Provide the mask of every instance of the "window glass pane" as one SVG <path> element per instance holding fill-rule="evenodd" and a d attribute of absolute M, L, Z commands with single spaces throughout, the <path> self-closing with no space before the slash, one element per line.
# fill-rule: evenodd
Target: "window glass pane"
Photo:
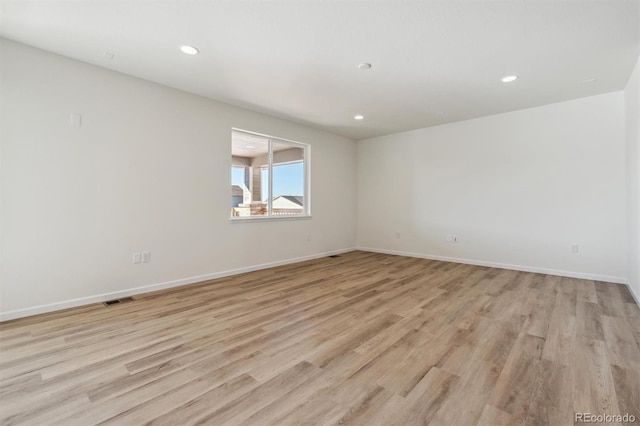
<path fill-rule="evenodd" d="M 245 168 L 237 166 L 232 166 L 232 192 L 231 207 L 234 208 L 239 206 L 244 200 L 244 196 L 243 189 L 245 174 Z"/>
<path fill-rule="evenodd" d="M 296 145 L 275 140 L 272 141 L 273 157 L 273 165 L 272 214 L 276 216 L 287 215 L 301 215 L 305 213 L 304 200 L 304 188 L 305 184 L 304 175 L 304 149 Z"/>
<path fill-rule="evenodd" d="M 267 216 L 266 198 L 262 198 L 263 188 L 268 188 L 268 181 L 263 181 L 262 169 L 268 166 L 268 138 L 241 132 L 232 131 L 232 185 L 231 216 L 235 217 L 250 216 Z"/>

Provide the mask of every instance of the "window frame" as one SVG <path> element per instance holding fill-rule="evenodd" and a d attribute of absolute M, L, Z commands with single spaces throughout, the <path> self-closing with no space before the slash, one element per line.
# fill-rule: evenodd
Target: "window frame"
<path fill-rule="evenodd" d="M 312 217 L 311 212 L 311 166 L 310 162 L 311 146 L 310 144 L 273 136 L 248 130 L 233 127 L 231 130 L 231 140 L 233 145 L 233 136 L 234 132 L 238 132 L 265 138 L 268 140 L 267 164 L 268 174 L 268 186 L 267 215 L 245 216 L 230 216 L 229 221 L 234 222 L 267 221 L 291 220 L 308 219 Z M 273 193 L 273 146 L 274 142 L 289 145 L 303 150 L 303 213 L 296 215 L 272 215 Z M 233 155 L 233 149 L 230 158 L 231 162 L 231 166 L 228 170 L 234 167 L 232 159 Z"/>

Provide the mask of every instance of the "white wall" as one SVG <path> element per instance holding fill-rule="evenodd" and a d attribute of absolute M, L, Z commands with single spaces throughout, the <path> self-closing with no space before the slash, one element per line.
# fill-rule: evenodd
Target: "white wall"
<path fill-rule="evenodd" d="M 2 267 L 0 289 L 0 320 L 141 291 L 138 287 L 162 284 L 169 286 L 197 280 L 199 276 L 216 276 L 230 271 L 348 249 L 355 245 L 356 144 L 352 140 L 199 97 L 1 39 L 1 65 Z M 231 145 L 230 134 L 232 126 L 311 144 L 312 219 L 253 223 L 233 223 L 229 222 Z M 152 263 L 132 265 L 132 252 L 151 250 Z M 82 114 L 82 127 L 70 126 L 70 113 Z"/>
<path fill-rule="evenodd" d="M 364 140 L 358 142 L 358 245 L 364 248 L 429 257 L 455 259 L 484 264 L 498 265 L 613 281 L 624 282 L 627 271 L 624 93 L 617 92 L 567 102 Z M 445 243 L 446 235 L 458 235 L 459 243 Z M 569 253 L 573 243 L 579 244 L 579 254 Z"/>
<path fill-rule="evenodd" d="M 628 274 L 630 286 L 638 302 L 640 303 L 640 181 L 640 132 L 639 128 L 640 118 L 640 59 L 639 59 L 630 78 L 624 93 L 625 97 L 626 125 L 627 163 L 628 205 L 629 231 L 629 270 Z"/>

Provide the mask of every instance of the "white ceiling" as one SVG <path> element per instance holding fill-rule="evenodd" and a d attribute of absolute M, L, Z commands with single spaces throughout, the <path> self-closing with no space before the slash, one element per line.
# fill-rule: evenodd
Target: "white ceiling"
<path fill-rule="evenodd" d="M 234 132 L 232 134 L 232 155 L 247 158 L 253 158 L 268 154 L 268 138 L 241 132 Z"/>
<path fill-rule="evenodd" d="M 67 1 L 0 0 L 0 36 L 155 82 L 358 139 L 493 114 L 623 89 L 639 53 L 640 0 L 478 0 L 404 1 L 303 0 L 151 1 L 81 0 Z M 191 44 L 201 49 L 198 56 L 187 56 L 178 50 L 181 44 Z M 499 80 L 510 73 L 521 76 L 515 83 L 505 84 Z M 357 64 L 368 61 L 374 65 L 369 71 L 358 70 Z M 361 112 L 366 118 L 358 122 L 352 117 Z M 597 77 L 594 83 L 582 82 Z M 111 60 L 104 53 L 115 54 Z"/>
<path fill-rule="evenodd" d="M 256 158 L 267 154 L 269 150 L 268 143 L 270 139 L 273 141 L 272 148 L 272 152 L 276 152 L 292 150 L 299 150 L 300 154 L 293 154 L 298 155 L 302 158 L 303 152 L 303 148 L 293 146 L 289 143 L 275 138 L 270 138 L 266 136 L 262 136 L 239 131 L 232 131 L 232 155 L 235 156 L 250 158 Z"/>

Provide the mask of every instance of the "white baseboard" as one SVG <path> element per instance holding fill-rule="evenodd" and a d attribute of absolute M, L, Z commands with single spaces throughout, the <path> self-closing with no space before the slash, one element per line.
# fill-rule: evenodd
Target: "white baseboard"
<path fill-rule="evenodd" d="M 633 288 L 629 282 L 627 282 L 627 288 L 628 288 L 630 293 L 634 299 L 637 305 L 640 307 L 640 298 L 638 294 L 636 294 Z"/>
<path fill-rule="evenodd" d="M 43 305 L 4 312 L 0 312 L 0 322 L 40 314 L 96 303 L 100 303 L 109 300 L 141 294 L 210 280 L 244 273 L 279 266 L 305 261 L 348 252 L 356 250 L 355 248 L 349 248 L 279 261 L 267 263 L 191 277 L 143 286 L 135 287 L 129 289 L 79 298 Z"/>
<path fill-rule="evenodd" d="M 356 250 L 450 262 L 538 273 L 615 283 L 626 284 L 639 307 L 640 299 L 624 277 L 620 277 L 576 272 L 501 263 L 415 253 L 367 247 L 355 247 L 284 260 L 218 272 L 143 286 L 135 287 L 129 289 L 79 298 L 43 305 L 4 312 L 0 312 L 0 322 L 71 308 L 77 307 L 140 294 L 165 289 L 231 276 L 253 271 L 305 261 Z"/>
<path fill-rule="evenodd" d="M 561 276 L 590 280 L 624 284 L 628 284 L 626 278 L 622 277 L 568 271 L 527 266 L 477 260 L 416 253 L 391 250 L 367 247 L 357 247 L 358 250 L 386 254 L 420 258 L 450 262 L 505 269 Z"/>

